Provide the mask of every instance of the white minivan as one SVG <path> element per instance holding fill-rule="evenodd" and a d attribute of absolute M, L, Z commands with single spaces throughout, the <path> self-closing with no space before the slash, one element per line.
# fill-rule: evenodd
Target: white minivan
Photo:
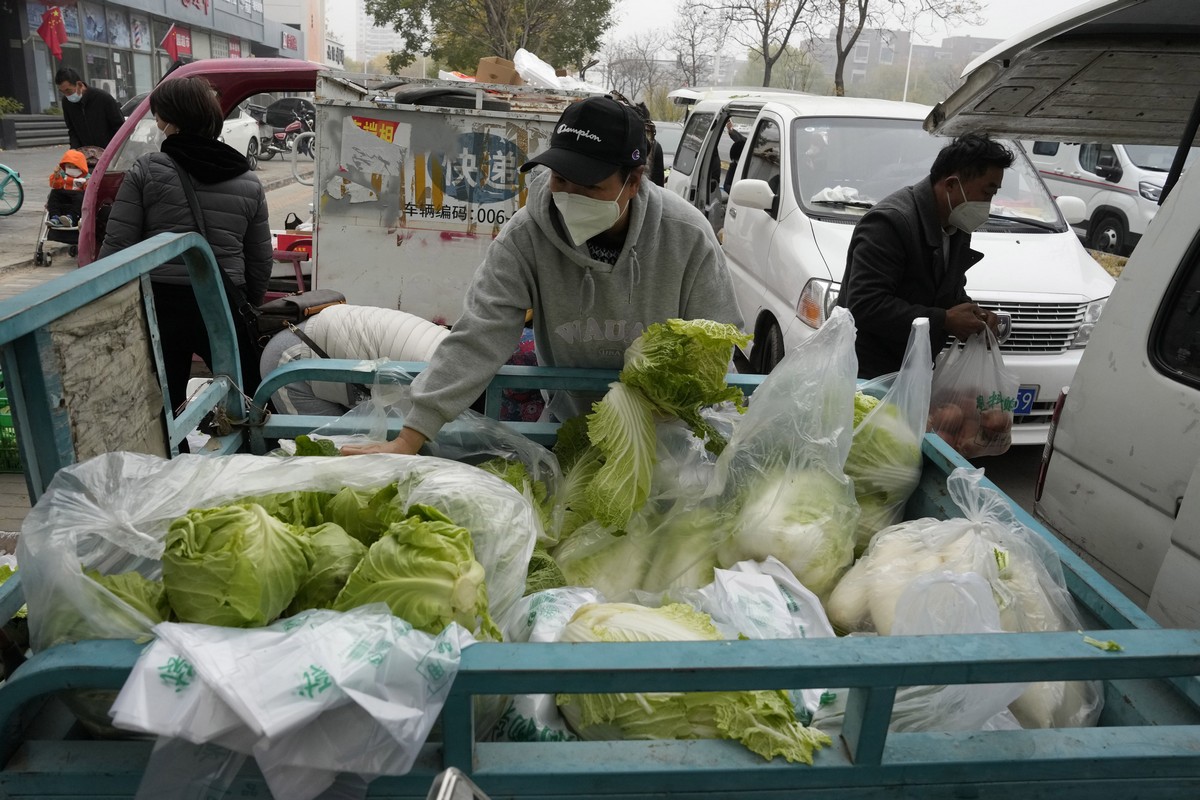
<path fill-rule="evenodd" d="M 666 186 L 708 213 L 721 238 L 747 330 L 755 335 L 748 356 L 754 370 L 768 373 L 786 352 L 811 336 L 835 306 L 852 229 L 865 210 L 894 191 L 925 178 L 945 139 L 929 135 L 921 127 L 929 107 L 890 101 L 808 95 L 764 93 L 753 97 L 700 99 L 692 109 Z M 1062 197 L 1058 206 L 1018 146 L 1009 143 L 1017 159 L 1006 173 L 989 222 L 972 236 L 972 247 L 985 255 L 968 273 L 967 293 L 984 307 L 1011 315 L 1013 331 L 1001 350 L 1021 384 L 1013 436 L 1014 444 L 1044 443 L 1059 388 L 1069 383 L 1114 281 L 1085 251 L 1067 222 L 1082 219 L 1082 202 Z M 747 132 L 743 152 L 736 164 L 729 164 L 730 128 Z"/>
<path fill-rule="evenodd" d="M 1175 146 L 1097 142 L 1081 143 L 1038 139 L 1021 143 L 1050 191 L 1056 195 L 1073 195 L 1083 200 L 1087 211 L 1085 219 L 1077 228 L 1089 248 L 1104 252 L 1127 256 L 1140 240 L 1157 211 L 1163 182 L 1171 167 L 1176 150 Z"/>
<path fill-rule="evenodd" d="M 1200 628 L 1200 214 L 1200 171 L 1192 169 L 1176 182 L 1177 169 L 1163 176 L 1164 201 L 1122 272 L 1061 406 L 1055 433 L 1047 446 L 1037 492 L 1037 513 L 1163 625 Z M 1196 93 L 1200 80 L 1200 4 L 1163 0 L 1093 0 L 998 47 L 970 66 L 965 84 L 932 112 L 926 126 L 943 134 L 976 129 L 1032 140 L 1140 142 L 1183 149 L 1194 144 L 1200 113 Z"/>

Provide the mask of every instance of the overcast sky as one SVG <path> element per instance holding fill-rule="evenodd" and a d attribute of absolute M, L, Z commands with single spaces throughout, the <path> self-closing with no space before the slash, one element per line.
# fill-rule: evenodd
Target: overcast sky
<path fill-rule="evenodd" d="M 968 35 L 1003 40 L 1061 12 L 1086 4 L 1090 0 L 984 0 L 986 24 L 976 26 L 960 26 L 948 32 L 943 26 L 935 28 L 925 37 L 928 44 L 937 44 L 944 35 Z M 671 29 L 676 22 L 675 3 L 671 0 L 616 0 L 614 14 L 618 21 L 609 34 L 610 40 L 630 37 L 640 32 L 655 29 Z"/>

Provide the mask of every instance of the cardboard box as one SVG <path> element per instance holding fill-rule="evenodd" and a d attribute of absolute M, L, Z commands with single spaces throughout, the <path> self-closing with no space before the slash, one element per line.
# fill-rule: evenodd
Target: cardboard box
<path fill-rule="evenodd" d="M 569 74 L 565 68 L 556 68 L 555 73 L 556 77 L 565 77 Z"/>
<path fill-rule="evenodd" d="M 480 59 L 478 64 L 475 77 L 477 82 L 518 86 L 523 85 L 523 81 L 516 69 L 512 61 L 498 57 L 487 57 Z"/>

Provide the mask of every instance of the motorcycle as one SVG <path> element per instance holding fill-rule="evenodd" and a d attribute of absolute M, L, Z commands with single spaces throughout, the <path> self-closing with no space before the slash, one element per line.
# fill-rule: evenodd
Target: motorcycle
<path fill-rule="evenodd" d="M 313 112 L 306 110 L 302 113 L 292 110 L 294 120 L 284 128 L 275 128 L 270 135 L 261 137 L 261 144 L 259 154 L 260 160 L 270 160 L 278 153 L 290 153 L 295 149 L 297 137 L 303 132 L 313 132 L 315 128 L 315 121 Z M 314 154 L 313 137 L 307 137 L 300 142 L 299 154 L 312 158 Z"/>

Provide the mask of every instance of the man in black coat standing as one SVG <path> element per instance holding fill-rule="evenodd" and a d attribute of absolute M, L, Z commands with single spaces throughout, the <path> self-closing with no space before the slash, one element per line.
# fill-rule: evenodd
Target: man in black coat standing
<path fill-rule="evenodd" d="M 1004 146 L 981 134 L 966 134 L 943 148 L 933 163 L 929 176 L 914 185 L 900 189 L 872 207 L 858 222 L 851 237 L 838 305 L 850 309 L 857 329 L 856 352 L 859 363 L 858 377 L 867 379 L 897 371 L 901 364 L 913 320 L 928 317 L 933 354 L 941 351 L 948 335 L 963 340 L 989 326 L 995 332 L 999 324 L 996 315 L 974 303 L 965 291 L 966 273 L 983 255 L 970 248 L 972 232 L 987 222 L 992 199 L 1000 189 L 1004 171 L 1013 163 L 1013 154 Z"/>
<path fill-rule="evenodd" d="M 89 87 L 74 68 L 62 68 L 55 74 L 55 81 L 63 98 L 63 114 L 69 133 L 70 145 L 74 149 L 90 146 L 104 148 L 108 145 L 125 120 L 118 103 L 113 97 L 102 89 Z"/>

